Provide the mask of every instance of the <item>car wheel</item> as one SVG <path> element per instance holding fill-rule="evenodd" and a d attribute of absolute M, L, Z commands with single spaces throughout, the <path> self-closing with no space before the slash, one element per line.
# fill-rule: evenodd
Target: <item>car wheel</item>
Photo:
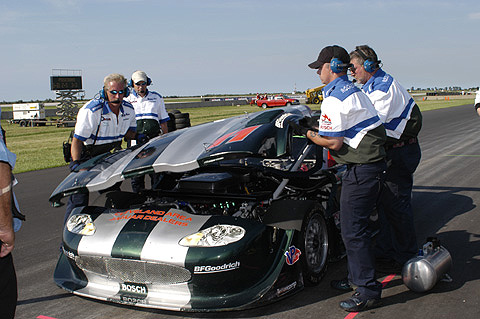
<path fill-rule="evenodd" d="M 265 103 L 263 103 L 262 106 L 263 109 L 265 109 L 269 106 Z"/>
<path fill-rule="evenodd" d="M 26 121 L 23 120 L 19 122 L 19 126 L 22 127 L 26 127 L 27 124 Z"/>
<path fill-rule="evenodd" d="M 292 103 L 288 102 L 287 101 L 286 106 L 291 106 L 291 104 Z"/>
<path fill-rule="evenodd" d="M 312 104 L 320 104 L 320 99 L 317 97 L 315 97 L 312 102 L 314 103 Z"/>
<path fill-rule="evenodd" d="M 315 208 L 307 214 L 304 219 L 300 235 L 300 241 L 299 245 L 302 253 L 300 257 L 304 281 L 305 285 L 310 286 L 317 285 L 323 277 L 326 271 L 327 267 L 329 244 L 329 238 L 327 224 L 323 216 L 323 212 L 319 208 Z"/>

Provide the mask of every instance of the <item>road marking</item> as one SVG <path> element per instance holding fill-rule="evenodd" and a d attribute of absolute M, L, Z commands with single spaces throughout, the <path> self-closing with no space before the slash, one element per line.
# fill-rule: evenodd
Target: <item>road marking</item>
<path fill-rule="evenodd" d="M 473 155 L 465 154 L 452 154 L 448 155 L 444 155 L 444 156 L 449 157 L 480 157 L 480 155 L 471 154 Z"/>
<path fill-rule="evenodd" d="M 384 288 L 388 283 L 389 282 L 397 275 L 394 274 L 390 274 L 381 282 L 382 284 L 382 288 Z M 360 312 L 351 312 L 343 319 L 352 319 Z"/>

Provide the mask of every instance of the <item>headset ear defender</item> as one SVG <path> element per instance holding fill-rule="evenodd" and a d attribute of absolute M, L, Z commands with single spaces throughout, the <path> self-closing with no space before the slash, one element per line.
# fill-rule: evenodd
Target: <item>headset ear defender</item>
<path fill-rule="evenodd" d="M 332 58 L 330 64 L 331 71 L 335 73 L 339 73 L 346 72 L 350 64 L 346 63 L 337 58 Z"/>

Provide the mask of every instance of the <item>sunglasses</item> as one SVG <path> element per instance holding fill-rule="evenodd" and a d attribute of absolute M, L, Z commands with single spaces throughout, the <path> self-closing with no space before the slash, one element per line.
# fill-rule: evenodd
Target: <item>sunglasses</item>
<path fill-rule="evenodd" d="M 109 91 L 109 92 L 114 95 L 118 94 L 122 94 L 126 93 L 126 90 L 113 90 Z"/>
<path fill-rule="evenodd" d="M 135 85 L 140 86 L 145 86 L 148 84 L 145 82 L 137 82 L 139 83 L 135 83 Z"/>

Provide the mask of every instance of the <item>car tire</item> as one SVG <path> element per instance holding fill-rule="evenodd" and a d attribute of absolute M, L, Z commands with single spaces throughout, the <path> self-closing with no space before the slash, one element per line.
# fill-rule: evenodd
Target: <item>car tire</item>
<path fill-rule="evenodd" d="M 260 106 L 264 109 L 268 108 L 268 105 L 265 103 L 264 103 Z"/>
<path fill-rule="evenodd" d="M 186 124 L 190 123 L 190 120 L 187 118 L 176 118 L 175 120 L 175 124 L 177 125 L 182 124 Z"/>
<path fill-rule="evenodd" d="M 287 101 L 286 106 L 291 106 L 291 104 L 292 103 L 288 102 Z"/>
<path fill-rule="evenodd" d="M 174 113 L 175 120 L 176 119 L 189 119 L 189 113 Z"/>
<path fill-rule="evenodd" d="M 23 120 L 22 119 L 19 123 L 19 126 L 22 127 L 26 127 L 27 126 L 27 122 Z"/>
<path fill-rule="evenodd" d="M 305 286 L 313 286 L 318 284 L 326 273 L 328 261 L 329 241 L 329 236 L 327 223 L 324 217 L 323 209 L 316 207 L 305 216 L 303 221 L 299 239 L 299 245 L 301 252 L 300 259 Z"/>

